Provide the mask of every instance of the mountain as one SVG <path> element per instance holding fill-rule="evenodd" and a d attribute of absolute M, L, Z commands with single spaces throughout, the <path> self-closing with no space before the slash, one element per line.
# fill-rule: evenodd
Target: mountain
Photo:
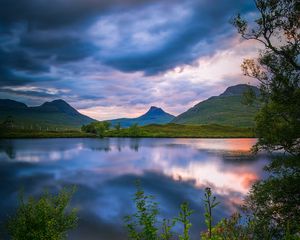
<path fill-rule="evenodd" d="M 121 127 L 124 128 L 129 127 L 134 124 L 139 124 L 137 125 L 142 126 L 150 124 L 165 124 L 170 122 L 176 117 L 166 112 L 162 109 L 154 106 L 151 106 L 149 110 L 144 114 L 139 117 L 135 118 L 123 118 L 111 120 L 107 120 L 113 125 L 117 125 L 116 124 L 120 123 Z"/>
<path fill-rule="evenodd" d="M 15 125 L 22 128 L 31 128 L 35 129 L 46 128 L 53 129 L 78 128 L 85 124 L 90 123 L 97 120 L 95 120 L 80 113 L 66 102 L 60 99 L 50 102 L 46 102 L 39 106 L 33 107 L 29 107 L 23 103 L 8 99 L 0 99 L 0 122 L 3 122 L 9 116 L 11 116 L 13 120 Z"/>
<path fill-rule="evenodd" d="M 173 123 L 182 124 L 198 125 L 199 124 L 216 124 L 233 126 L 242 127 L 250 127 L 254 126 L 254 118 L 259 108 L 259 103 L 256 103 L 252 106 L 245 105 L 242 103 L 243 97 L 244 92 L 250 89 L 257 95 L 259 95 L 259 89 L 254 86 L 243 84 L 233 86 L 229 87 L 221 94 L 210 98 L 197 104 L 193 107 L 189 109 L 172 120 Z"/>
<path fill-rule="evenodd" d="M 25 109 L 28 107 L 23 103 L 8 99 L 0 99 L 0 111 L 10 110 L 14 110 Z"/>
<path fill-rule="evenodd" d="M 243 96 L 243 94 L 247 91 L 252 90 L 255 94 L 257 96 L 261 93 L 257 87 L 245 84 L 239 84 L 237 85 L 228 87 L 221 95 L 219 95 L 220 97 L 237 96 Z"/>

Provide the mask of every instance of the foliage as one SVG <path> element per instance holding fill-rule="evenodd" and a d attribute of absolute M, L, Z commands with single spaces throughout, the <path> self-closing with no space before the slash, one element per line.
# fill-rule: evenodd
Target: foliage
<path fill-rule="evenodd" d="M 249 128 L 239 128 L 227 126 L 215 125 L 206 125 L 196 126 L 188 125 L 168 124 L 166 125 L 151 125 L 140 127 L 138 127 L 138 136 L 133 136 L 129 130 L 130 129 L 122 129 L 118 130 L 114 129 L 106 130 L 104 133 L 104 137 L 188 137 L 193 138 L 197 137 L 202 138 L 228 138 L 253 137 L 255 136 L 253 130 Z M 0 131 L 0 138 L 55 138 L 53 137 L 61 138 L 84 137 L 97 137 L 96 133 L 92 130 L 84 131 L 88 125 L 82 127 L 82 131 L 75 130 L 63 131 L 59 130 L 57 131 L 51 130 L 47 131 L 31 130 L 14 129 L 10 131 Z"/>
<path fill-rule="evenodd" d="M 300 48 L 300 5 L 298 0 L 255 0 L 256 7 L 259 11 L 259 15 L 255 21 L 255 27 L 250 28 L 248 22 L 238 14 L 233 21 L 234 25 L 243 38 L 249 40 L 254 40 L 262 44 L 264 48 L 256 60 L 250 59 L 244 60 L 242 67 L 244 74 L 259 80 L 264 105 L 256 119 L 257 131 L 259 140 L 256 146 L 255 150 L 265 149 L 270 150 L 283 149 L 288 152 L 295 155 L 300 154 L 300 91 L 299 87 L 300 75 L 300 66 L 299 62 Z"/>
<path fill-rule="evenodd" d="M 252 222 L 245 223 L 241 223 L 241 215 L 238 213 L 234 213 L 231 217 L 227 219 L 223 219 L 212 228 L 211 237 L 209 237 L 209 233 L 208 232 L 202 233 L 201 238 L 203 240 L 211 239 L 214 240 L 249 240 L 254 238 L 252 231 Z"/>
<path fill-rule="evenodd" d="M 173 238 L 173 234 L 172 229 L 176 223 L 176 221 L 167 219 L 164 219 L 162 224 L 162 228 L 161 239 L 164 240 L 171 240 Z"/>
<path fill-rule="evenodd" d="M 205 205 L 205 222 L 207 226 L 208 230 L 208 237 L 211 238 L 212 236 L 212 219 L 213 221 L 212 215 L 212 211 L 219 203 L 220 202 L 216 202 L 216 197 L 211 195 L 213 194 L 212 193 L 210 188 L 206 188 L 205 191 L 205 201 L 204 199 Z"/>
<path fill-rule="evenodd" d="M 52 240 L 59 240 L 67 238 L 67 231 L 76 227 L 77 223 L 76 209 L 66 212 L 74 190 L 71 191 L 64 189 L 57 195 L 51 195 L 48 193 L 44 193 L 38 200 L 30 196 L 26 203 L 22 195 L 21 194 L 19 205 L 16 215 L 10 218 L 7 224 L 8 231 L 12 239 L 17 240 L 39 240 L 43 239 Z"/>
<path fill-rule="evenodd" d="M 264 180 L 257 182 L 252 188 L 245 202 L 245 209 L 253 221 L 254 231 L 258 238 L 262 238 L 267 236 L 272 239 L 279 239 L 284 237 L 288 233 L 292 236 L 300 232 L 300 210 L 299 206 L 300 200 L 300 157 L 279 157 L 266 167 L 270 177 Z"/>
<path fill-rule="evenodd" d="M 82 125 L 81 130 L 83 132 L 91 133 L 96 134 L 96 130 L 94 124 L 90 124 L 86 125 Z"/>
<path fill-rule="evenodd" d="M 125 216 L 126 225 L 129 235 L 129 239 L 139 240 L 144 239 L 153 239 L 170 240 L 172 239 L 187 240 L 191 239 L 189 232 L 192 226 L 189 218 L 195 212 L 189 208 L 189 204 L 185 201 L 180 207 L 180 211 L 178 216 L 171 220 L 167 219 L 163 220 L 162 225 L 158 220 L 158 210 L 157 203 L 153 201 L 153 196 L 146 196 L 138 181 L 137 190 L 134 199 L 137 211 L 137 212 L 130 216 Z M 241 215 L 237 213 L 232 215 L 229 219 L 223 219 L 213 227 L 212 224 L 212 210 L 220 203 L 216 201 L 216 197 L 212 195 L 212 192 L 210 188 L 205 188 L 205 197 L 204 201 L 206 210 L 205 214 L 205 218 L 208 230 L 201 234 L 201 239 L 206 240 L 210 239 L 215 240 L 245 240 L 256 239 L 253 230 L 253 224 L 251 220 L 247 223 L 242 222 Z M 172 232 L 173 227 L 178 224 L 180 224 L 183 228 L 183 234 Z M 288 238 L 291 240 L 294 238 Z"/>
<path fill-rule="evenodd" d="M 114 127 L 117 132 L 119 132 L 121 128 L 121 126 L 120 122 L 119 122 L 115 124 Z"/>
<path fill-rule="evenodd" d="M 95 135 L 94 134 L 82 132 L 77 130 L 63 131 L 43 131 L 29 130 L 15 129 L 12 131 L 0 131 L 0 138 L 66 138 L 91 137 L 95 137 Z"/>
<path fill-rule="evenodd" d="M 157 202 L 153 201 L 154 197 L 150 195 L 145 195 L 144 191 L 141 187 L 139 182 L 137 182 L 137 190 L 134 199 L 137 211 L 133 215 L 125 217 L 126 226 L 129 234 L 129 239 L 139 240 L 143 239 L 144 240 L 155 240 L 159 239 L 164 240 L 169 240 L 173 239 L 174 235 L 172 228 L 178 223 L 183 224 L 183 234 L 178 236 L 180 240 L 190 240 L 189 231 L 192 225 L 189 220 L 189 218 L 193 211 L 189 209 L 189 206 L 187 202 L 183 203 L 180 207 L 181 211 L 180 210 L 179 216 L 171 220 L 167 219 L 163 219 L 162 224 L 158 220 L 158 214 L 159 214 Z"/>
<path fill-rule="evenodd" d="M 106 121 L 102 121 L 104 122 L 94 122 L 87 125 L 83 125 L 81 128 L 81 131 L 88 133 L 92 133 L 97 135 L 99 137 L 103 137 L 105 136 L 105 132 L 109 130 L 110 126 L 110 123 Z"/>
<path fill-rule="evenodd" d="M 181 235 L 179 235 L 179 239 L 182 240 L 190 240 L 189 231 L 192 226 L 191 222 L 190 222 L 189 218 L 192 214 L 195 211 L 191 210 L 190 211 L 189 204 L 186 202 L 184 202 L 180 207 L 181 211 L 179 212 L 179 216 L 176 218 L 175 219 L 176 222 L 178 222 L 182 223 L 183 227 L 183 234 Z"/>
<path fill-rule="evenodd" d="M 14 128 L 14 122 L 13 117 L 9 115 L 9 116 L 6 117 L 4 121 L 0 124 L 0 129 L 5 130 L 10 130 Z"/>
<path fill-rule="evenodd" d="M 299 61 L 300 49 L 300 3 L 296 0 L 255 0 L 259 14 L 255 22 L 256 26 L 250 29 L 248 22 L 239 15 L 234 19 L 233 23 L 242 37 L 248 40 L 254 40 L 263 44 L 264 48 L 257 59 L 246 59 L 242 65 L 242 69 L 245 75 L 255 78 L 260 82 L 261 97 L 264 104 L 256 118 L 256 130 L 259 140 L 254 149 L 256 151 L 263 149 L 271 151 L 282 149 L 291 155 L 274 160 L 266 169 L 270 175 L 267 179 L 257 182 L 252 188 L 246 200 L 245 208 L 251 219 L 253 229 L 254 239 L 294 239 L 296 234 L 300 234 L 299 223 L 299 214 L 300 190 L 299 186 L 300 130 L 300 65 Z"/>
<path fill-rule="evenodd" d="M 297 110 L 294 104 L 287 106 L 284 104 L 280 104 L 273 101 L 265 105 L 259 113 L 256 118 L 257 122 L 256 130 L 259 141 L 253 150 L 257 151 L 261 149 L 272 150 L 278 150 L 283 149 L 291 154 L 300 154 L 299 142 L 300 126 L 299 118 L 300 116 L 299 108 L 300 104 L 300 88 L 297 92 L 297 98 L 292 101 L 297 104 Z M 295 116 L 290 116 L 291 114 L 295 114 Z M 286 114 L 284 118 L 282 114 Z"/>
<path fill-rule="evenodd" d="M 135 137 L 139 136 L 140 131 L 139 130 L 138 124 L 134 123 L 136 124 L 131 125 L 128 130 L 130 135 L 130 136 Z"/>
<path fill-rule="evenodd" d="M 213 124 L 209 125 L 183 125 L 171 123 L 164 125 L 156 125 L 156 124 L 145 126 L 137 127 L 138 131 L 133 133 L 129 128 L 125 129 L 120 129 L 120 131 L 112 130 L 106 132 L 104 136 L 117 137 L 188 137 L 192 138 L 195 137 L 210 138 L 239 137 L 255 137 L 253 129 L 249 128 L 241 128 L 229 126 L 225 126 Z"/>
<path fill-rule="evenodd" d="M 153 196 L 149 195 L 145 195 L 144 191 L 141 187 L 139 182 L 137 182 L 137 189 L 134 200 L 136 205 L 137 212 L 131 216 L 125 216 L 126 225 L 129 233 L 129 239 L 139 240 L 143 239 L 144 240 L 156 240 L 157 238 L 158 227 L 157 226 L 157 220 L 158 210 L 157 203 L 153 200 Z"/>
<path fill-rule="evenodd" d="M 104 122 L 101 122 L 105 130 L 109 130 L 111 125 L 111 123 L 107 121 L 102 121 Z"/>

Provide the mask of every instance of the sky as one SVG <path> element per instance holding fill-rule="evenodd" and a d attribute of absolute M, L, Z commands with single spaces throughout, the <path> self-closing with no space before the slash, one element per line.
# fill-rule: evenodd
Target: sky
<path fill-rule="evenodd" d="M 230 23 L 230 19 L 239 12 L 251 20 L 256 13 L 252 0 L 50 0 L 0 0 L 0 98 L 7 98 L 23 102 L 30 106 L 34 106 L 56 99 L 63 99 L 84 114 L 99 120 L 103 120 L 124 117 L 136 117 L 147 111 L 150 106 L 157 106 L 172 114 L 177 115 L 210 96 L 219 95 L 229 86 L 241 83 L 256 84 L 252 80 L 243 76 L 240 66 L 244 58 L 254 58 L 257 54 L 258 46 L 252 42 L 242 40 Z"/>

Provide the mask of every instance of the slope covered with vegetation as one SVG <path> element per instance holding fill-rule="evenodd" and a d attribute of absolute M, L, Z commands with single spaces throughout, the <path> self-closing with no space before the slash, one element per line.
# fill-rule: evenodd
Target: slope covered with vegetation
<path fill-rule="evenodd" d="M 255 94 L 258 94 L 258 89 L 255 87 L 243 84 L 229 87 L 225 92 L 218 96 L 212 97 L 208 99 L 197 104 L 193 107 L 176 117 L 172 122 L 180 124 L 214 124 L 227 125 L 239 127 L 254 127 L 254 120 L 255 116 L 258 111 L 260 106 L 258 103 L 254 105 L 247 105 L 243 103 L 244 100 L 243 93 L 249 89 L 253 90 Z"/>
<path fill-rule="evenodd" d="M 87 124 L 92 122 L 97 121 L 80 113 L 66 102 L 62 100 L 55 100 L 51 102 L 46 102 L 40 106 L 34 107 L 29 107 L 22 103 L 15 101 L 7 99 L 0 99 L 0 122 L 4 122 L 8 120 L 13 128 L 23 129 L 27 129 L 39 131 L 44 130 L 58 130 L 75 129 L 79 129 L 83 124 Z"/>

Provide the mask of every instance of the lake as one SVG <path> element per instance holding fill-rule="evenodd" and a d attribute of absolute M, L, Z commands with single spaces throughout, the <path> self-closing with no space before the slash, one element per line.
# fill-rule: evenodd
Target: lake
<path fill-rule="evenodd" d="M 13 213 L 17 205 L 18 191 L 23 188 L 26 196 L 30 194 L 37 196 L 45 189 L 55 193 L 64 186 L 77 185 L 77 190 L 72 201 L 72 206 L 78 207 L 80 220 L 78 229 L 69 233 L 69 239 L 102 240 L 126 239 L 126 233 L 123 222 L 123 217 L 135 211 L 132 199 L 135 192 L 135 181 L 139 179 L 147 194 L 153 194 L 159 203 L 161 216 L 168 217 L 175 217 L 178 213 L 180 204 L 185 201 L 189 201 L 191 208 L 196 211 L 192 218 L 193 225 L 192 229 L 193 239 L 198 239 L 200 231 L 204 229 L 203 189 L 210 186 L 221 203 L 213 213 L 216 221 L 229 216 L 234 212 L 238 210 L 243 198 L 253 182 L 264 177 L 263 166 L 269 161 L 269 156 L 265 154 L 253 155 L 248 151 L 256 141 L 255 139 L 143 139 L 125 138 L 79 139 L 46 139 L 0 140 L 0 180 L 0 219 L 2 223 L 8 215 Z"/>

